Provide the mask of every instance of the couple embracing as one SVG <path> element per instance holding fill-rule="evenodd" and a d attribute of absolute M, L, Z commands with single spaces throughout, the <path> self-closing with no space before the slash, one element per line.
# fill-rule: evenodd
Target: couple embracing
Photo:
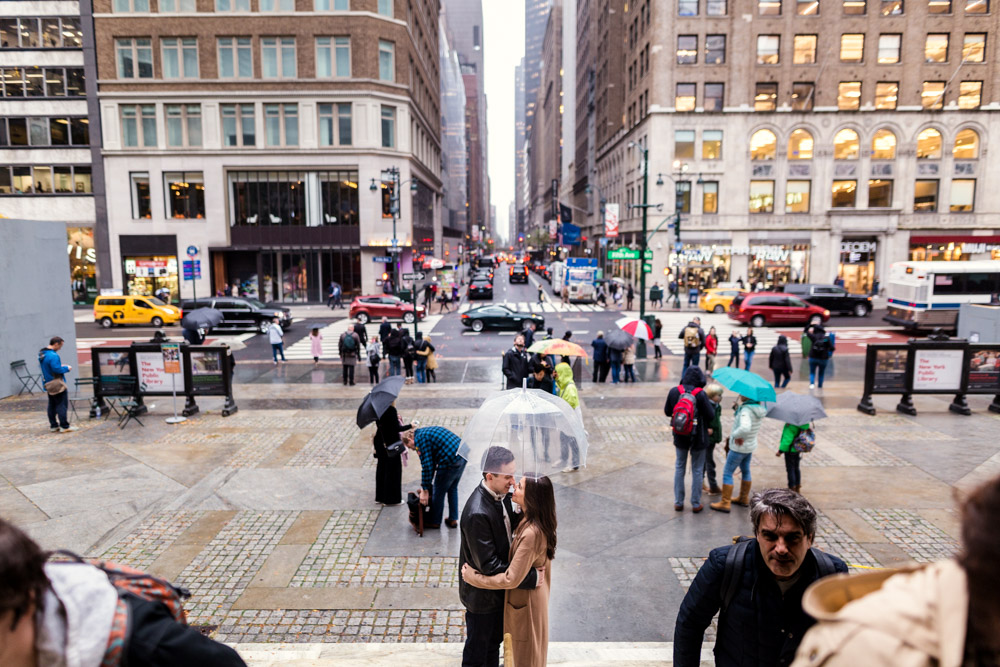
<path fill-rule="evenodd" d="M 548 607 L 551 577 L 550 565 L 556 549 L 556 516 L 553 486 L 546 476 L 535 479 L 525 475 L 515 484 L 516 462 L 511 450 L 493 445 L 486 453 L 483 469 L 483 478 L 466 503 L 461 519 L 460 598 L 466 608 L 467 638 L 463 655 L 463 667 L 496 667 L 499 662 L 499 648 L 505 632 L 512 635 L 515 664 L 534 667 L 546 665 L 548 638 Z"/>

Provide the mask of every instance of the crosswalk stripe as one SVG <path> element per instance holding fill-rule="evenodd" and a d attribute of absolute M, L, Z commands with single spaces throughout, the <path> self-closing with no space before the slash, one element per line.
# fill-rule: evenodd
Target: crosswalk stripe
<path fill-rule="evenodd" d="M 555 308 L 552 304 L 548 303 L 543 303 L 541 306 L 543 312 L 556 312 Z"/>
<path fill-rule="evenodd" d="M 472 307 L 469 303 L 462 303 L 459 307 L 457 312 L 459 313 L 463 313 L 467 311 Z"/>
<path fill-rule="evenodd" d="M 339 341 L 341 334 L 345 332 L 352 319 L 345 318 L 336 321 L 320 329 L 320 333 L 323 338 L 321 342 L 322 354 L 320 358 L 326 360 L 340 358 L 339 351 Z M 308 335 L 285 348 L 285 357 L 290 360 L 308 360 L 313 358 L 310 339 Z M 421 332 L 430 335 L 439 322 L 443 319 L 443 315 L 429 315 L 418 324 Z M 362 347 L 359 358 L 363 360 L 367 358 L 366 350 Z M 377 334 L 377 330 L 369 333 L 369 338 Z M 412 334 L 412 325 L 404 325 L 410 329 Z M 371 323 L 367 326 L 371 327 L 375 323 Z"/>

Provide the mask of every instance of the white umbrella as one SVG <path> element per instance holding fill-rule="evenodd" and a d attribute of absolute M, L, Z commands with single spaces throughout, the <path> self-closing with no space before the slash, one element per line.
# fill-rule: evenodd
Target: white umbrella
<path fill-rule="evenodd" d="M 652 340 L 654 336 L 654 332 L 646 322 L 637 318 L 624 317 L 615 321 L 615 324 L 624 331 L 637 339 Z"/>

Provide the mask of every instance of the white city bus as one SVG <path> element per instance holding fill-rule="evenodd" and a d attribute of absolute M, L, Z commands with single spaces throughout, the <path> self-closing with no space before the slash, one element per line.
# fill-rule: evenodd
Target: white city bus
<path fill-rule="evenodd" d="M 985 261 L 913 261 L 892 263 L 887 290 L 888 312 L 884 320 L 911 330 L 941 328 L 956 329 L 959 308 L 964 303 L 990 303 L 993 294 L 1000 293 L 1000 260 Z"/>

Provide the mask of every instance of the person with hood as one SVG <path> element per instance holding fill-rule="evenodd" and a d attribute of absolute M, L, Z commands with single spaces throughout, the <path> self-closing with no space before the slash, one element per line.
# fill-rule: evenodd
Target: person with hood
<path fill-rule="evenodd" d="M 515 336 L 513 347 L 505 352 L 502 363 L 502 370 L 505 380 L 505 389 L 509 390 L 522 388 L 523 383 L 529 374 L 529 358 L 525 348 L 525 341 L 523 335 L 519 334 Z"/>
<path fill-rule="evenodd" d="M 604 331 L 598 331 L 597 336 L 592 342 L 594 368 L 593 373 L 593 383 L 605 382 L 607 377 L 609 367 L 608 356 L 608 347 L 604 337 Z"/>
<path fill-rule="evenodd" d="M 562 362 L 555 367 L 555 381 L 559 397 L 568 403 L 580 417 L 582 429 L 582 416 L 577 388 L 573 378 L 573 371 L 568 363 Z M 572 472 L 579 469 L 579 448 L 573 438 L 561 432 L 560 436 L 561 446 L 561 463 L 570 464 L 563 472 Z"/>
<path fill-rule="evenodd" d="M 682 370 L 682 375 L 690 365 L 699 366 L 700 362 L 700 351 L 705 345 L 705 334 L 701 326 L 701 322 L 699 317 L 694 317 L 681 331 L 678 336 L 684 343 L 684 358 Z"/>
<path fill-rule="evenodd" d="M 779 335 L 777 343 L 770 352 L 769 363 L 769 368 L 773 371 L 775 380 L 774 383 L 775 388 L 781 388 L 786 387 L 790 380 L 793 368 L 789 350 L 787 337 L 783 335 Z"/>
<path fill-rule="evenodd" d="M 803 610 L 817 620 L 800 643 L 793 667 L 897 667 L 956 667 L 1000 664 L 1000 599 L 996 594 L 1000 583 L 997 565 L 1000 560 L 1000 538 L 996 528 L 996 518 L 1000 513 L 1000 477 L 996 477 L 973 490 L 961 504 L 961 550 L 957 557 L 932 563 L 911 565 L 900 570 L 882 570 L 820 580 L 807 589 L 802 600 Z"/>
<path fill-rule="evenodd" d="M 399 326 L 401 333 L 402 353 L 402 360 L 406 377 L 405 384 L 411 384 L 414 382 L 414 363 L 416 359 L 416 344 L 410 335 L 408 330 L 403 328 L 401 323 Z"/>
<path fill-rule="evenodd" d="M 354 373 L 356 364 L 361 353 L 362 345 L 360 338 L 353 328 L 349 327 L 341 336 L 338 342 L 338 349 L 341 361 L 343 374 L 343 385 L 355 386 L 355 377 Z"/>
<path fill-rule="evenodd" d="M 811 342 L 808 359 L 810 380 L 810 389 L 816 388 L 816 383 L 822 389 L 826 368 L 830 358 L 835 351 L 834 341 L 821 325 L 813 325 L 808 327 L 806 333 Z"/>
<path fill-rule="evenodd" d="M 373 439 L 374 457 L 376 461 L 376 475 L 375 502 L 391 506 L 400 505 L 402 501 L 402 488 L 401 484 L 402 470 L 401 454 L 396 450 L 391 451 L 387 448 L 402 441 L 401 433 L 413 427 L 410 423 L 404 425 L 393 402 L 376 421 L 376 429 Z"/>
<path fill-rule="evenodd" d="M 683 511 L 685 495 L 685 476 L 689 455 L 691 462 L 691 496 L 692 512 L 697 513 L 702 511 L 701 497 L 706 449 L 713 430 L 711 426 L 715 418 L 715 405 L 704 390 L 707 377 L 698 365 L 692 365 L 685 370 L 681 383 L 670 390 L 663 410 L 671 424 L 676 457 L 675 462 L 674 485 L 675 511 Z M 694 420 L 693 424 L 682 425 L 682 417 Z"/>
<path fill-rule="evenodd" d="M 727 363 L 727 367 L 732 367 L 739 368 L 739 347 L 742 339 L 738 330 L 734 329 L 731 333 L 729 339 L 731 349 L 729 361 Z"/>
<path fill-rule="evenodd" d="M 800 468 L 801 452 L 795 451 L 793 444 L 797 436 L 810 428 L 810 424 L 798 425 L 786 423 L 783 428 L 779 448 L 776 456 L 780 457 L 784 455 L 788 487 L 797 493 L 801 493 L 801 472 Z"/>
<path fill-rule="evenodd" d="M 749 506 L 751 484 L 751 473 L 750 466 L 752 455 L 757 447 L 757 437 L 767 409 L 760 403 L 747 397 L 740 395 L 735 406 L 736 410 L 731 433 L 726 449 L 727 457 L 724 465 L 722 497 L 717 503 L 710 504 L 711 509 L 723 512 L 730 512 L 732 504 L 737 504 L 745 507 Z M 738 498 L 732 498 L 734 483 L 734 472 L 739 467 L 742 475 L 740 494 Z"/>

